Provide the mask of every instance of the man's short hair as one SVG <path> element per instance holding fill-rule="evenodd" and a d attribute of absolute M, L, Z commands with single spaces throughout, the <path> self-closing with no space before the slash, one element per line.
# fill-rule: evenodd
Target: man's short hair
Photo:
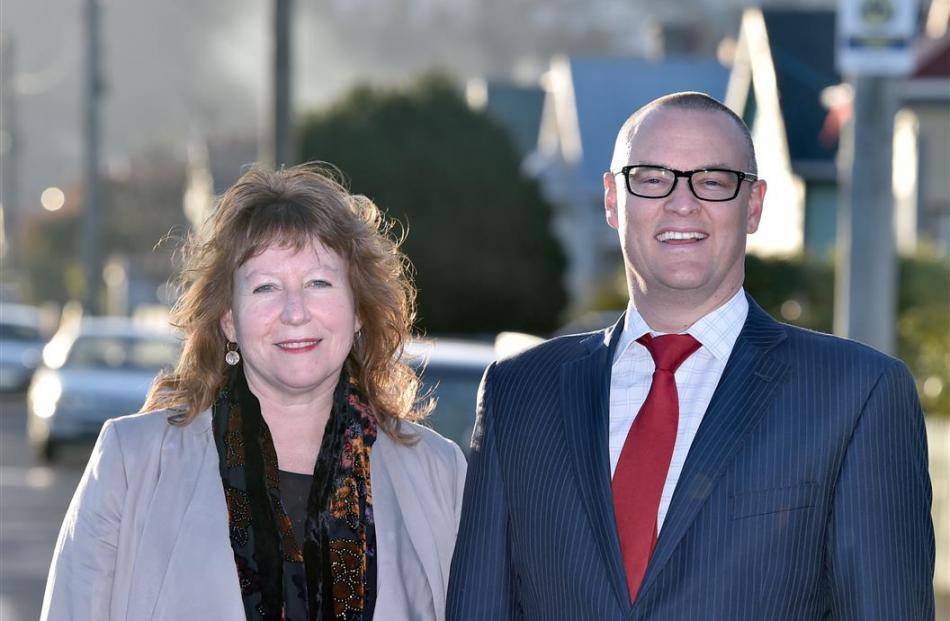
<path fill-rule="evenodd" d="M 649 113 L 659 109 L 668 108 L 721 113 L 731 120 L 741 134 L 748 157 L 745 172 L 757 174 L 757 166 L 754 146 L 749 128 L 737 114 L 719 101 L 705 93 L 690 91 L 685 91 L 671 94 L 655 99 L 637 110 L 627 119 L 619 131 L 613 157 L 618 157 L 620 145 L 628 146 L 631 137 L 637 127 Z"/>

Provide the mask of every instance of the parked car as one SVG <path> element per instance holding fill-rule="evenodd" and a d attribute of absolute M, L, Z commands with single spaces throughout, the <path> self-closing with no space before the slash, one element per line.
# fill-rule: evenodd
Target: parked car
<path fill-rule="evenodd" d="M 106 419 L 139 411 L 156 374 L 161 370 L 173 366 L 179 354 L 180 342 L 172 332 L 142 325 L 126 318 L 98 317 L 79 319 L 60 328 L 43 350 L 43 363 L 34 375 L 27 397 L 29 440 L 37 455 L 43 461 L 53 461 L 59 448 L 66 444 L 91 442 L 97 435 Z"/>
<path fill-rule="evenodd" d="M 40 319 L 42 311 L 38 308 L 26 305 L 2 303 L 0 307 L 0 392 L 21 391 L 26 389 L 40 361 L 41 351 L 45 342 Z"/>
<path fill-rule="evenodd" d="M 436 408 L 427 420 L 430 426 L 444 436 L 456 442 L 467 456 L 475 419 L 475 405 L 479 383 L 486 368 L 495 358 L 495 350 L 492 344 L 478 342 L 443 339 L 413 340 L 406 348 L 405 360 L 415 368 L 421 379 L 423 394 L 428 393 L 437 400 Z"/>

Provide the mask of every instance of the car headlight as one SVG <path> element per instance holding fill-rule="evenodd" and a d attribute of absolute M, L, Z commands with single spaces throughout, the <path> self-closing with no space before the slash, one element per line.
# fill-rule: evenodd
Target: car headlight
<path fill-rule="evenodd" d="M 30 389 L 29 397 L 33 413 L 40 418 L 51 418 L 55 412 L 58 402 L 62 394 L 62 384 L 60 380 L 56 375 L 50 374 L 45 374 L 34 382 Z"/>

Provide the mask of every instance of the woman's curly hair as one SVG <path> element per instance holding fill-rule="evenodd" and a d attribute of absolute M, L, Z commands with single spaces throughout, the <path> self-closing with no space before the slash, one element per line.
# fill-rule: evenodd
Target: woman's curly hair
<path fill-rule="evenodd" d="M 190 235 L 183 246 L 183 268 L 178 280 L 180 296 L 171 313 L 172 322 L 184 335 L 182 354 L 174 371 L 159 377 L 146 399 L 144 410 L 166 408 L 180 410 L 177 422 L 184 425 L 213 404 L 224 384 L 228 367 L 223 359 L 227 342 L 219 321 L 231 307 L 234 272 L 245 262 L 273 245 L 301 250 L 317 239 L 345 260 L 361 326 L 344 366 L 374 408 L 381 429 L 396 439 L 409 439 L 400 429 L 401 420 L 418 420 L 428 414 L 432 404 L 418 398 L 419 381 L 413 370 L 400 360 L 414 320 L 415 289 L 409 277 L 410 264 L 399 248 L 399 242 L 391 239 L 392 225 L 369 198 L 350 194 L 336 179 L 338 172 L 324 165 L 310 164 L 275 171 L 257 167 L 248 171 L 222 196 L 200 233 Z"/>

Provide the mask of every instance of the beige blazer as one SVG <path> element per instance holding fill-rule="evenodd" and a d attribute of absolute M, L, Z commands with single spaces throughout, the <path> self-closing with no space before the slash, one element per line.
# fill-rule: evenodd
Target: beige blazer
<path fill-rule="evenodd" d="M 68 510 L 56 545 L 45 592 L 41 619 L 55 621 L 237 620 L 245 618 L 228 531 L 227 511 L 218 468 L 218 457 L 211 429 L 211 413 L 207 410 L 185 427 L 168 425 L 165 412 L 138 414 L 106 422 Z M 421 439 L 414 445 L 401 445 L 381 432 L 372 449 L 371 470 L 377 538 L 378 590 L 375 618 L 386 620 L 443 620 L 450 564 L 459 521 L 466 464 L 457 445 L 428 429 L 413 424 Z"/>

